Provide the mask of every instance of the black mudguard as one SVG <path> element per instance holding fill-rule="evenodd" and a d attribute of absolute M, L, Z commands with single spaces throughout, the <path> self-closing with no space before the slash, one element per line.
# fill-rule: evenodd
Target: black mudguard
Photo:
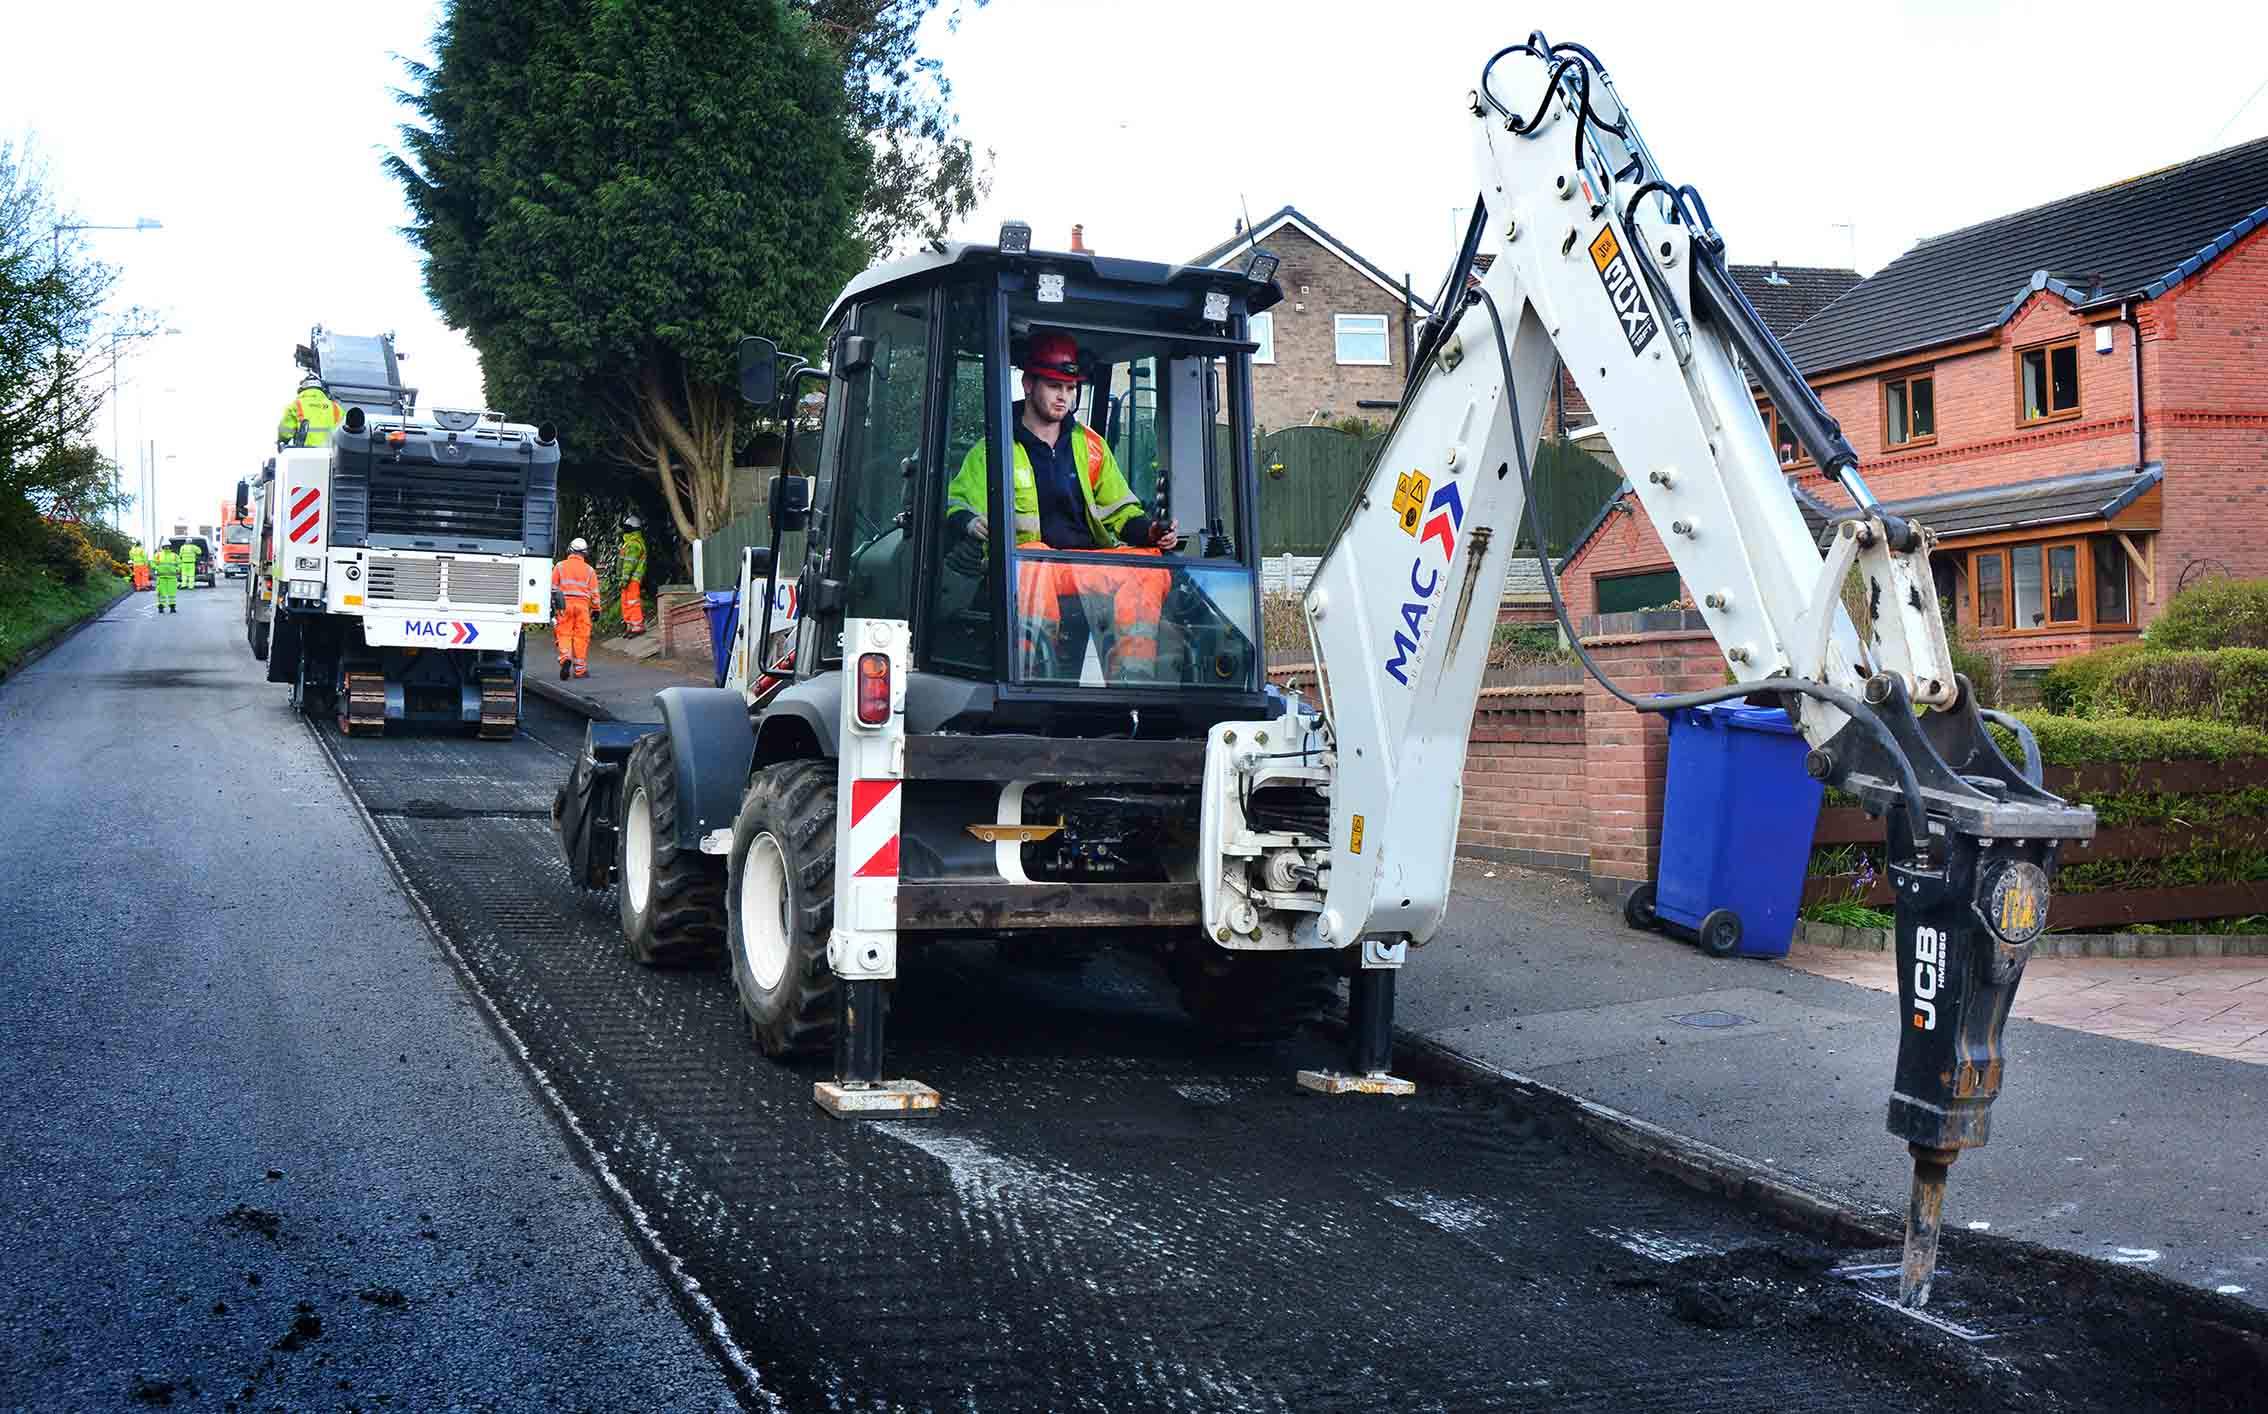
<path fill-rule="evenodd" d="M 576 759 L 568 781 L 556 794 L 552 809 L 553 820 L 572 881 L 582 888 L 601 891 L 612 882 L 616 836 L 620 815 L 620 787 L 624 763 L 637 740 L 662 728 L 651 725 L 592 722 L 587 725 L 584 750 Z"/>
<path fill-rule="evenodd" d="M 736 820 L 752 766 L 756 736 L 745 698 L 736 690 L 670 686 L 654 695 L 672 742 L 677 786 L 676 843 L 680 849 L 698 851 L 703 834 L 731 827 Z"/>

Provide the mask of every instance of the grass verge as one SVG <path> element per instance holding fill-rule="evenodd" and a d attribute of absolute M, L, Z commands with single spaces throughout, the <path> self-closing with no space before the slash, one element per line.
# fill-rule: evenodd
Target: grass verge
<path fill-rule="evenodd" d="M 81 586 L 68 586 L 39 569 L 0 564 L 0 679 L 14 672 L 25 656 L 52 634 L 99 612 L 131 582 L 123 579 L 95 578 Z"/>

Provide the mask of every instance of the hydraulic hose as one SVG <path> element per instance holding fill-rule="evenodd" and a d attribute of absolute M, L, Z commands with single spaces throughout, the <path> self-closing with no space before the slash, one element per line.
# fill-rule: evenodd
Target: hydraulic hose
<path fill-rule="evenodd" d="M 1760 692 L 1781 692 L 1810 697 L 1835 707 L 1879 742 L 1897 773 L 1912 840 L 1928 840 L 1925 809 L 1918 776 L 1912 763 L 1884 722 L 1858 699 L 1827 684 L 1779 676 L 1692 692 L 1639 699 L 1612 680 L 1589 653 L 1571 622 L 1548 551 L 1548 534 L 1541 518 L 1541 503 L 1535 496 L 1529 452 L 1524 439 L 1507 337 L 1497 305 L 1484 287 L 1473 292 L 1489 311 L 1512 425 L 1515 457 L 1525 503 L 1535 529 L 1536 554 L 1555 617 L 1586 671 L 1610 693 L 1638 711 L 1662 713 L 1726 701 Z"/>

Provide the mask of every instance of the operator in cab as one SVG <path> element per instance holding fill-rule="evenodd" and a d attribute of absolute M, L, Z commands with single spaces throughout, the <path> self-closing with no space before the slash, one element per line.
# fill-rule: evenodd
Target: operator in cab
<path fill-rule="evenodd" d="M 1014 405 L 1013 510 L 1018 549 L 1113 552 L 1156 555 L 1181 545 L 1177 523 L 1153 521 L 1129 487 L 1104 437 L 1072 416 L 1081 375 L 1076 341 L 1067 333 L 1035 334 L 1022 364 L 1025 397 Z M 1017 576 L 1019 617 L 1027 634 L 1036 632 L 1050 639 L 1049 657 L 1060 666 L 1047 675 L 1076 679 L 1092 623 L 1108 623 L 1110 631 L 1103 666 L 1106 681 L 1146 677 L 1156 658 L 1158 626 L 1171 576 L 1162 568 L 1038 561 L 1025 564 Z M 987 447 L 981 442 L 971 449 L 947 493 L 948 526 L 979 548 L 990 538 Z"/>

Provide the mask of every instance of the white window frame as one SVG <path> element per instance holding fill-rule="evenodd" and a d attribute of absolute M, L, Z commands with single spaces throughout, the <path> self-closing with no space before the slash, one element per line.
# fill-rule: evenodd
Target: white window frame
<path fill-rule="evenodd" d="M 1253 355 L 1250 362 L 1257 365 L 1272 365 L 1276 362 L 1274 346 L 1273 311 L 1249 315 L 1248 320 L 1248 336 L 1261 346 Z"/>
<path fill-rule="evenodd" d="M 1335 363 L 1344 366 L 1391 366 L 1393 362 L 1391 344 L 1391 320 L 1388 314 L 1334 314 L 1334 347 Z M 1385 351 L 1385 357 L 1378 359 L 1349 359 L 1342 355 L 1339 340 L 1348 330 L 1349 321 L 1376 321 L 1381 344 Z"/>

